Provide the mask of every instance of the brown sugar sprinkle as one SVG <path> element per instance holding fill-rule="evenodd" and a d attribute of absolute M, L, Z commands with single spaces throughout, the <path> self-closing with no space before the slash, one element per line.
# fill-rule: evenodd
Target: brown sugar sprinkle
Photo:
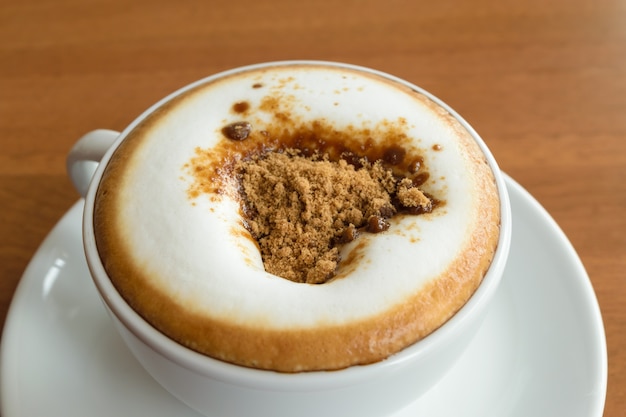
<path fill-rule="evenodd" d="M 243 213 L 246 226 L 259 245 L 266 272 L 297 282 L 317 284 L 324 283 L 333 277 L 340 260 L 339 249 L 341 245 L 356 239 L 361 232 L 378 233 L 387 230 L 390 226 L 388 219 L 399 212 L 418 214 L 430 212 L 433 208 L 433 201 L 421 191 L 411 179 L 397 177 L 379 161 L 372 163 L 363 157 L 357 164 L 345 159 L 331 161 L 327 156 L 316 154 L 306 156 L 298 149 L 288 149 L 278 152 L 269 152 L 253 155 L 236 163 L 235 170 L 240 186 Z"/>

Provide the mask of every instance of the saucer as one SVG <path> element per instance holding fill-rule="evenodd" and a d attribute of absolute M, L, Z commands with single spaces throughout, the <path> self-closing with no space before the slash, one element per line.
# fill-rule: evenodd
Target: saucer
<path fill-rule="evenodd" d="M 607 379 L 607 356 L 604 329 L 595 294 L 582 264 L 565 235 L 542 207 L 518 184 L 506 176 L 513 214 L 513 231 L 510 256 L 503 279 L 483 325 L 467 350 L 441 382 L 410 405 L 388 417 L 445 416 L 535 416 L 600 417 L 603 413 Z M 25 271 L 11 304 L 2 339 L 0 387 L 2 417 L 140 416 L 161 417 L 199 417 L 197 413 L 170 395 L 148 375 L 130 353 L 114 329 L 89 276 L 81 245 L 81 221 L 83 200 L 72 207 L 48 235 Z"/>

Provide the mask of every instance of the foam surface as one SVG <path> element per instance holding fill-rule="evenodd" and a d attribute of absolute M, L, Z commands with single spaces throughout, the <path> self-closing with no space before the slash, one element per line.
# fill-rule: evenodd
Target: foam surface
<path fill-rule="evenodd" d="M 130 135 L 135 142 L 133 151 L 122 164 L 112 165 L 109 186 L 117 216 L 103 221 L 111 229 L 105 233 L 120 245 L 119 252 L 127 254 L 150 286 L 157 288 L 173 302 L 196 315 L 247 327 L 284 330 L 316 328 L 372 319 L 406 302 L 425 286 L 445 273 L 461 256 L 475 250 L 470 238 L 477 233 L 484 233 L 478 219 L 498 215 L 484 210 L 483 193 L 488 192 L 491 200 L 497 197 L 493 180 L 473 139 L 449 116 L 427 99 L 403 86 L 390 86 L 377 77 L 331 69 L 282 68 L 274 71 L 244 73 L 225 80 L 198 87 L 167 108 L 160 118 L 146 123 Z M 273 121 L 277 110 L 266 112 L 258 110 L 268 97 L 278 98 L 278 110 L 288 109 L 292 118 L 321 119 L 341 130 L 349 126 L 376 131 L 379 126 L 400 123 L 424 157 L 430 176 L 423 189 L 446 203 L 431 214 L 394 217 L 389 231 L 375 235 L 364 234 L 343 248 L 343 258 L 349 258 L 351 251 L 359 251 L 361 261 L 339 270 L 336 279 L 322 285 L 295 283 L 266 273 L 257 249 L 242 224 L 238 202 L 226 193 L 220 197 L 203 193 L 192 199 L 188 193 L 195 180 L 186 167 L 199 148 L 210 149 L 225 141 L 221 128 L 230 123 L 247 119 L 256 130 Z M 247 102 L 251 109 L 244 115 L 233 111 L 232 104 Z M 495 249 L 486 246 L 480 256 Z"/>

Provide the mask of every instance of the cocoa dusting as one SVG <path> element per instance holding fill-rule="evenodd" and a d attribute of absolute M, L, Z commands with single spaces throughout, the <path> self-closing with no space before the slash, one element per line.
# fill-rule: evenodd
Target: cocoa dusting
<path fill-rule="evenodd" d="M 253 155 L 236 163 L 235 170 L 241 189 L 242 205 L 246 226 L 259 245 L 266 272 L 294 281 L 319 284 L 332 278 L 340 260 L 339 247 L 357 238 L 360 232 L 380 233 L 391 227 L 388 219 L 398 212 L 405 212 L 418 214 L 432 211 L 433 203 L 410 178 L 397 178 L 390 169 L 384 168 L 382 161 L 370 162 L 365 158 L 355 160 L 354 155 L 334 161 L 321 154 L 306 155 L 296 149 L 287 149 L 280 152 L 269 152 Z M 401 150 L 394 149 L 387 157 L 387 163 L 395 164 L 405 156 Z"/>

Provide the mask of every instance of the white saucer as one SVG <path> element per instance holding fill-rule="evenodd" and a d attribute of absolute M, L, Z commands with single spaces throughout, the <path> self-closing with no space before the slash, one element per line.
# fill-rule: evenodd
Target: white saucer
<path fill-rule="evenodd" d="M 601 417 L 606 394 L 607 368 L 606 342 L 599 308 L 587 274 L 567 238 L 541 206 L 515 182 L 507 178 L 513 213 L 513 236 L 510 258 L 503 281 L 483 327 L 461 359 L 437 386 L 392 417 L 427 416 L 534 416 Z M 83 202 L 79 201 L 65 215 L 46 238 L 26 270 L 13 299 L 2 338 L 1 367 L 1 417 L 143 416 L 158 417 L 198 417 L 196 413 L 167 393 L 146 373 L 131 355 L 114 329 L 91 282 L 82 251 L 80 230 Z"/>

